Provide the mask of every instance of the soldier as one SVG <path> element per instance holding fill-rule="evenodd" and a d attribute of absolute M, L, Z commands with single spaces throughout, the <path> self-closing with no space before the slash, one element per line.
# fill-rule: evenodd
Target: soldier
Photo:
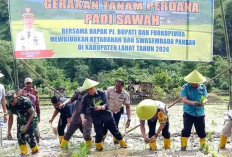
<path fill-rule="evenodd" d="M 3 85 L 1 83 L 0 86 L 0 104 L 2 104 L 3 111 L 4 115 L 4 122 L 7 122 L 7 112 L 6 108 L 5 93 L 5 89 Z M 4 76 L 1 72 L 0 74 L 0 78 Z"/>
<path fill-rule="evenodd" d="M 140 128 L 141 132 L 143 135 L 144 141 L 149 144 L 151 150 L 155 150 L 156 148 L 156 140 L 159 135 L 161 132 L 162 130 L 162 135 L 164 138 L 164 148 L 166 149 L 170 149 L 170 140 L 169 125 L 168 114 L 166 107 L 164 103 L 160 101 L 156 101 L 149 99 L 147 99 L 140 102 L 136 109 L 137 116 L 140 118 Z M 146 135 L 145 124 L 145 120 L 147 120 L 149 131 L 148 136 Z M 160 124 L 158 129 L 156 132 L 156 126 L 157 120 L 158 120 Z"/>
<path fill-rule="evenodd" d="M 126 124 L 126 128 L 128 128 L 130 124 L 131 119 L 130 108 L 130 98 L 129 93 L 125 90 L 123 89 L 124 83 L 124 81 L 120 79 L 119 79 L 115 81 L 115 86 L 111 87 L 110 87 L 105 91 L 109 107 L 111 111 L 112 113 L 113 111 L 113 116 L 117 126 L 117 128 L 121 117 L 121 115 L 123 111 L 123 105 L 127 106 L 126 107 L 126 111 L 128 119 L 127 120 Z M 105 138 L 108 130 L 106 126 L 104 126 L 103 131 L 103 141 Z M 113 137 L 114 144 L 117 144 L 119 142 L 114 138 Z"/>
<path fill-rule="evenodd" d="M 109 109 L 105 93 L 99 90 L 96 90 L 95 85 L 96 87 L 99 83 L 95 81 L 86 78 L 84 82 L 82 87 L 79 89 L 82 91 L 86 90 L 87 92 L 88 93 L 84 95 L 82 102 L 82 106 L 81 115 L 82 124 L 84 127 L 87 123 L 86 115 L 86 111 L 91 110 L 91 116 L 93 121 L 95 133 L 96 133 L 95 140 L 96 145 L 95 145 L 97 150 L 99 151 L 103 150 L 103 127 L 106 126 L 113 136 L 118 140 L 121 147 L 126 148 L 127 146 L 124 139 L 119 131 L 117 126 L 114 120 L 112 113 Z"/>
<path fill-rule="evenodd" d="M 31 149 L 32 153 L 36 153 L 40 150 L 39 149 L 36 143 L 35 137 L 36 131 L 36 127 L 37 121 L 38 119 L 31 102 L 28 98 L 19 96 L 20 97 L 17 97 L 15 91 L 11 90 L 6 93 L 7 107 L 8 112 L 9 116 L 8 127 L 8 133 L 7 138 L 12 138 L 11 134 L 11 130 L 13 122 L 13 114 L 17 114 L 17 135 L 19 147 L 22 155 L 26 155 L 28 154 L 26 142 L 28 143 Z"/>
<path fill-rule="evenodd" d="M 86 92 L 82 92 L 76 91 L 74 95 L 69 99 L 67 100 L 62 104 L 61 105 L 62 107 L 75 101 L 76 101 L 76 103 L 73 112 L 70 124 L 68 129 L 64 136 L 64 138 L 61 143 L 60 146 L 61 148 L 68 144 L 68 142 L 74 133 L 77 129 L 81 129 L 80 130 L 83 134 L 84 140 L 85 138 L 86 144 L 87 146 L 92 147 L 92 140 L 91 136 L 92 124 L 91 111 L 89 110 L 86 111 L 86 115 L 87 123 L 85 126 L 82 126 L 80 115 L 80 111 L 82 107 L 82 104 L 81 104 L 83 96 L 87 93 Z"/>
<path fill-rule="evenodd" d="M 200 146 L 207 142 L 206 141 L 205 136 L 206 138 L 205 125 L 205 118 L 204 105 L 206 102 L 208 94 L 205 85 L 201 83 L 206 82 L 206 78 L 202 75 L 196 70 L 194 70 L 194 71 L 187 75 L 184 79 L 187 83 L 186 84 L 182 86 L 181 91 L 182 102 L 184 103 L 183 108 L 184 112 L 183 117 L 183 123 L 184 127 L 181 134 L 181 150 L 184 151 L 186 150 L 188 138 L 190 136 L 192 127 L 194 123 L 194 125 L 198 136 L 199 136 L 200 140 Z"/>
<path fill-rule="evenodd" d="M 58 132 L 60 144 L 61 144 L 61 143 L 63 139 L 65 131 L 64 133 L 64 131 L 66 126 L 69 126 L 71 120 L 73 107 L 74 107 L 74 103 L 70 103 L 64 107 L 62 108 L 61 109 L 61 104 L 67 100 L 67 98 L 54 96 L 51 99 L 51 101 L 55 109 L 53 114 L 50 120 L 48 121 L 51 123 L 52 123 L 54 119 L 60 111 L 60 116 L 57 129 L 58 129 Z"/>
<path fill-rule="evenodd" d="M 26 78 L 24 82 L 25 87 L 18 92 L 18 96 L 22 96 L 27 97 L 30 99 L 38 117 L 37 129 L 35 130 L 37 130 L 36 137 L 37 143 L 39 143 L 40 137 L 39 127 L 40 117 L 40 104 L 39 100 L 38 93 L 33 87 L 32 89 L 32 84 L 33 80 L 30 78 Z"/>
<path fill-rule="evenodd" d="M 18 33 L 16 39 L 16 50 L 46 50 L 46 46 L 43 34 L 43 32 L 33 29 L 34 18 L 34 14 L 32 13 L 30 8 L 27 8 L 23 11 L 25 12 L 21 15 L 23 16 L 24 30 Z"/>

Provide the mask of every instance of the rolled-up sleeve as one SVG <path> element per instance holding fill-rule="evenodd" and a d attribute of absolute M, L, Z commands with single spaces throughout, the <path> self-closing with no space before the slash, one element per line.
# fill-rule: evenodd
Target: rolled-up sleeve
<path fill-rule="evenodd" d="M 181 87 L 181 97 L 187 97 L 187 93 L 185 85 Z"/>
<path fill-rule="evenodd" d="M 78 99 L 79 92 L 75 91 L 74 95 L 71 97 L 71 102 L 73 102 Z"/>
<path fill-rule="evenodd" d="M 126 95 L 125 102 L 125 104 L 130 104 L 130 96 L 128 92 Z"/>
<path fill-rule="evenodd" d="M 205 85 L 203 85 L 203 93 L 205 97 L 209 97 L 208 96 L 207 90 Z"/>

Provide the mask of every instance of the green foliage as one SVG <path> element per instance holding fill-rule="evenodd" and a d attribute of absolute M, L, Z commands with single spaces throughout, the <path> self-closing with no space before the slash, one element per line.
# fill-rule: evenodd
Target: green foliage
<path fill-rule="evenodd" d="M 80 148 L 78 152 L 72 153 L 71 157 L 84 157 L 89 153 L 89 149 L 91 149 L 85 144 L 87 143 L 84 142 L 80 143 Z"/>
<path fill-rule="evenodd" d="M 212 152 L 211 155 L 212 157 L 216 157 L 216 153 L 214 152 Z"/>
<path fill-rule="evenodd" d="M 47 60 L 43 59 L 37 60 L 27 60 L 25 61 L 50 84 L 54 87 L 61 87 L 66 89 L 68 95 L 72 94 L 75 89 L 82 85 L 85 78 L 87 77 L 99 81 L 100 83 L 98 87 L 101 89 L 106 89 L 106 87 L 113 86 L 116 79 L 120 78 L 124 80 L 127 85 L 133 80 L 153 83 L 155 87 L 153 97 L 156 99 L 164 99 L 168 95 L 175 97 L 179 97 L 180 87 L 185 84 L 184 77 L 192 71 L 196 69 L 209 79 L 220 73 L 228 67 L 228 63 L 225 57 L 221 57 L 226 55 L 224 38 L 223 23 L 219 0 L 215 0 L 214 27 L 214 54 L 218 54 L 218 56 L 214 56 L 214 62 L 209 63 L 193 62 L 164 61 L 144 60 L 109 59 L 51 59 Z M 0 55 L 1 53 L 0 62 L 0 70 L 5 76 L 0 80 L 8 89 L 14 87 L 15 77 L 15 72 L 13 56 L 12 44 L 10 40 L 10 32 L 8 18 L 7 0 L 0 0 Z M 20 88 L 22 88 L 25 77 L 32 77 L 34 86 L 38 90 L 40 95 L 50 95 L 51 91 L 43 82 L 39 77 L 34 74 L 31 70 L 19 61 L 16 61 L 18 72 Z M 222 75 L 221 77 L 216 79 L 207 86 L 208 91 L 217 92 L 221 90 L 228 90 L 227 75 Z M 232 1 L 228 0 L 223 0 L 226 16 L 230 46 L 232 46 Z M 15 2 L 24 9 L 26 4 L 21 4 L 20 1 Z M 37 7 L 35 2 L 32 8 Z M 17 10 L 14 14 L 21 12 Z M 21 19 L 21 14 L 17 16 Z"/>
<path fill-rule="evenodd" d="M 212 132 L 208 132 L 208 140 L 211 141 L 212 141 Z"/>
<path fill-rule="evenodd" d="M 161 100 L 165 99 L 166 95 L 166 93 L 161 87 L 157 86 L 155 86 L 153 90 L 153 99 L 157 100 Z"/>
<path fill-rule="evenodd" d="M 10 33 L 10 28 L 8 20 L 9 19 L 8 14 L 7 4 L 7 0 L 0 0 L 0 40 L 5 40 L 10 41 L 11 38 Z"/>

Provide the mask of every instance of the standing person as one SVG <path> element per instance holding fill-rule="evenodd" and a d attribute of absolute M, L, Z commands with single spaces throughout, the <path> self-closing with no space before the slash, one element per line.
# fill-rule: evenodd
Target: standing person
<path fill-rule="evenodd" d="M 3 85 L 1 83 L 0 85 L 0 104 L 2 105 L 4 116 L 4 122 L 7 122 L 7 113 L 6 106 L 5 93 L 5 89 Z M 2 78 L 4 76 L 1 72 L 0 74 L 0 78 Z"/>
<path fill-rule="evenodd" d="M 26 155 L 28 154 L 26 142 L 28 143 L 31 149 L 32 153 L 37 153 L 39 150 L 38 146 L 36 143 L 35 137 L 36 131 L 36 127 L 37 121 L 38 119 L 31 102 L 28 98 L 19 96 L 20 97 L 17 97 L 15 91 L 11 90 L 6 93 L 7 107 L 8 112 L 9 116 L 8 127 L 8 138 L 11 138 L 11 130 L 13 122 L 13 114 L 17 114 L 17 135 L 19 147 L 22 155 Z"/>
<path fill-rule="evenodd" d="M 136 110 L 137 115 L 140 119 L 140 129 L 143 136 L 145 142 L 150 144 L 149 145 L 151 150 L 155 150 L 156 148 L 156 140 L 160 133 L 162 132 L 162 136 L 164 137 L 164 148 L 166 149 L 170 149 L 170 140 L 169 125 L 168 112 L 164 103 L 160 101 L 155 101 L 150 99 L 146 99 L 142 101 L 141 101 L 137 107 Z M 145 120 L 147 120 L 148 125 L 149 129 L 148 136 L 146 135 L 145 124 Z M 157 120 L 158 120 L 160 124 L 158 129 L 156 132 L 156 126 Z"/>
<path fill-rule="evenodd" d="M 122 112 L 123 105 L 127 106 L 126 107 L 126 111 L 128 119 L 127 118 L 126 127 L 127 129 L 130 125 L 131 118 L 130 105 L 130 98 L 129 93 L 125 90 L 123 89 L 124 83 L 125 82 L 121 79 L 119 79 L 115 81 L 115 86 L 107 88 L 106 92 L 105 90 L 107 100 L 109 107 L 110 111 L 113 113 L 113 117 L 117 126 L 118 127 Z M 105 138 L 108 130 L 106 126 L 104 126 L 103 131 L 103 141 Z M 113 140 L 115 144 L 119 142 L 115 139 L 117 138 L 113 138 Z"/>
<path fill-rule="evenodd" d="M 55 109 L 53 114 L 50 120 L 48 121 L 51 123 L 52 123 L 54 119 L 57 115 L 59 112 L 60 114 L 60 116 L 57 129 L 58 129 L 58 132 L 60 144 L 61 144 L 61 143 L 63 139 L 65 131 L 64 133 L 64 131 L 66 126 L 69 126 L 71 120 L 73 107 L 74 105 L 74 103 L 71 103 L 62 108 L 61 109 L 61 104 L 67 100 L 67 98 L 55 96 L 54 95 L 51 99 L 51 101 Z"/>
<path fill-rule="evenodd" d="M 38 121 L 36 131 L 36 138 L 38 144 L 40 140 L 39 124 L 40 120 L 40 103 L 38 93 L 32 86 L 33 86 L 32 82 L 34 81 L 30 78 L 25 78 L 24 83 L 25 88 L 24 86 L 24 88 L 19 90 L 18 95 L 18 96 L 22 96 L 27 97 L 30 99 L 38 117 Z"/>
<path fill-rule="evenodd" d="M 87 120 L 87 122 L 85 126 L 82 126 L 81 118 L 80 117 L 80 113 L 82 106 L 82 99 L 86 92 L 75 91 L 74 95 L 69 99 L 64 102 L 61 106 L 62 107 L 75 101 L 76 101 L 75 107 L 74 107 L 72 116 L 70 124 L 68 128 L 60 145 L 61 148 L 68 144 L 68 142 L 77 129 L 81 129 L 80 130 L 83 134 L 84 140 L 85 138 L 86 144 L 87 146 L 92 147 L 92 140 L 91 136 L 92 124 L 91 111 L 89 110 L 86 111 L 86 115 L 85 117 Z"/>
<path fill-rule="evenodd" d="M 18 33 L 16 37 L 16 50 L 46 50 L 46 45 L 44 37 L 43 32 L 39 31 L 40 30 L 36 30 L 33 28 L 34 20 L 34 14 L 32 13 L 31 8 L 25 8 L 22 15 L 24 27 L 24 30 L 23 30 L 19 32 Z"/>
<path fill-rule="evenodd" d="M 207 92 L 206 88 L 204 84 L 200 84 L 206 81 L 206 78 L 196 70 L 194 70 L 194 71 L 187 75 L 184 79 L 188 83 L 182 86 L 181 91 L 182 102 L 184 103 L 183 110 L 184 111 L 183 118 L 183 123 L 184 127 L 181 134 L 181 150 L 184 151 L 186 150 L 188 138 L 190 136 L 192 127 L 194 123 L 197 134 L 200 139 L 200 145 L 202 146 L 203 143 L 206 143 L 206 138 L 205 140 L 206 135 L 205 128 L 205 118 L 204 105 L 205 101 L 202 99 L 206 99 L 208 95 Z"/>
<path fill-rule="evenodd" d="M 96 135 L 95 137 L 96 149 L 99 151 L 103 150 L 103 127 L 106 126 L 107 128 L 112 134 L 119 142 L 120 146 L 124 148 L 127 147 L 126 143 L 118 129 L 113 117 L 112 113 L 109 109 L 105 93 L 101 91 L 96 89 L 96 86 L 100 83 L 86 78 L 80 90 L 84 91 L 85 89 L 87 92 L 83 98 L 81 114 L 81 118 L 83 126 L 85 126 L 87 122 L 86 115 L 86 110 L 90 109 L 91 111 L 91 115 L 93 122 Z"/>
<path fill-rule="evenodd" d="M 225 120 L 223 128 L 220 134 L 220 149 L 224 149 L 226 145 L 228 137 L 231 137 L 232 123 L 232 111 L 231 109 L 228 113 L 227 119 Z"/>

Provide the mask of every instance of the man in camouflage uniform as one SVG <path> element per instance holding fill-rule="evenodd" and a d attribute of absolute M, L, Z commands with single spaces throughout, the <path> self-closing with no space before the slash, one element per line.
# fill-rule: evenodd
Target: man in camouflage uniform
<path fill-rule="evenodd" d="M 36 129 L 36 139 L 37 143 L 39 143 L 40 137 L 39 127 L 40 117 L 40 103 L 38 93 L 32 86 L 33 86 L 32 84 L 33 80 L 30 78 L 25 78 L 24 83 L 25 87 L 24 88 L 19 90 L 18 95 L 19 96 L 24 96 L 30 99 L 32 103 L 32 107 L 33 106 L 38 117 L 38 121 Z"/>
<path fill-rule="evenodd" d="M 26 142 L 28 143 L 31 149 L 32 153 L 37 153 L 39 150 L 38 146 L 37 146 L 35 138 L 36 128 L 37 121 L 38 119 L 31 102 L 28 98 L 24 97 L 17 97 L 15 91 L 11 90 L 6 93 L 7 107 L 8 112 L 9 116 L 8 127 L 8 138 L 11 137 L 11 130 L 13 122 L 13 114 L 17 114 L 17 134 L 18 142 L 20 149 L 22 155 L 27 155 L 28 153 L 27 149 Z"/>

